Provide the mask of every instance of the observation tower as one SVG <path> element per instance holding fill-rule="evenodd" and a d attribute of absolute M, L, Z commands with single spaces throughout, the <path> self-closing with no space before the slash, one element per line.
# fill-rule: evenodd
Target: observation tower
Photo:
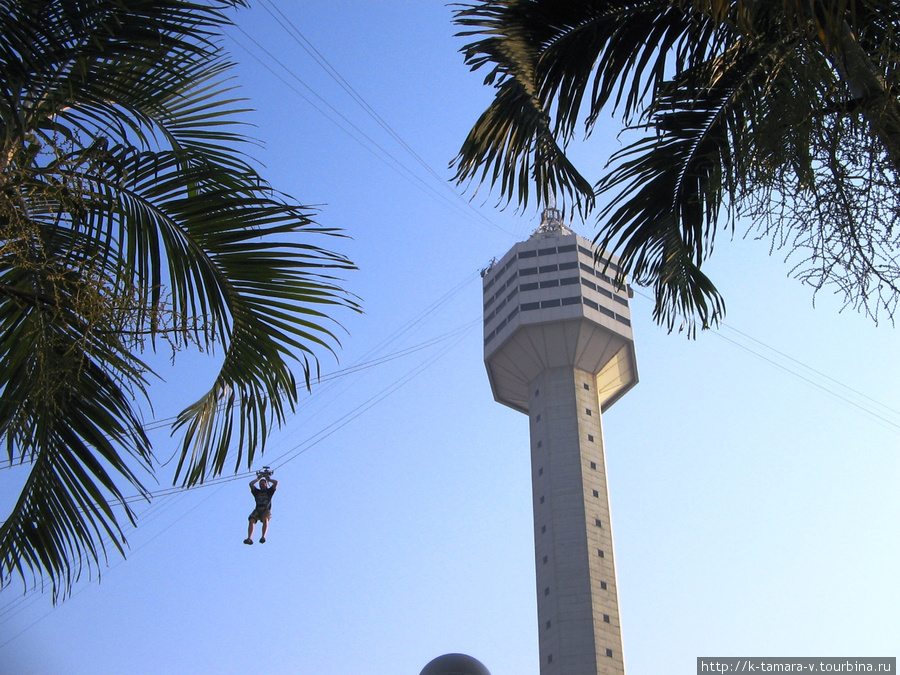
<path fill-rule="evenodd" d="M 594 245 L 563 225 L 559 211 L 551 208 L 544 211 L 541 225 L 527 241 L 521 242 L 483 271 L 485 364 L 495 400 L 529 416 L 531 451 L 536 579 L 541 675 L 621 675 L 625 672 L 620 624 L 601 415 L 638 381 L 629 306 L 630 288 L 616 286 L 617 258 L 609 256 L 596 263 Z"/>

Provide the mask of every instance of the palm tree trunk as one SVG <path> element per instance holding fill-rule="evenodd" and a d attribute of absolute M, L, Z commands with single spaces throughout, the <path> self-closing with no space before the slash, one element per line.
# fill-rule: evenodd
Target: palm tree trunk
<path fill-rule="evenodd" d="M 862 47 L 850 27 L 844 22 L 842 29 L 839 46 L 839 53 L 831 52 L 833 62 L 840 76 L 849 87 L 855 107 L 869 124 L 872 131 L 883 144 L 896 171 L 900 175 L 900 105 L 880 74 L 873 65 L 870 57 Z"/>

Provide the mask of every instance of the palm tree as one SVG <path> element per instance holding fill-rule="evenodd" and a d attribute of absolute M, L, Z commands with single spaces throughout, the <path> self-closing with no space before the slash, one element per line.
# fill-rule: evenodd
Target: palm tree
<path fill-rule="evenodd" d="M 20 575 L 25 584 L 49 578 L 55 602 L 84 570 L 98 569 L 108 544 L 124 553 L 123 516 L 135 523 L 124 497 L 124 485 L 149 497 L 139 478 L 155 468 L 138 402 L 148 400 L 150 371 L 140 355 L 164 342 L 176 348 L 222 346 L 223 362 L 207 393 L 181 413 L 175 426 L 184 432 L 175 482 L 189 487 L 230 468 L 250 467 L 272 423 L 280 423 L 298 399 L 297 369 L 307 387 L 317 370 L 317 352 L 338 347 L 330 310 L 358 307 L 333 275 L 354 266 L 344 257 L 315 243 L 339 233 L 313 224 L 310 210 L 270 188 L 239 149 L 246 140 L 234 127 L 240 104 L 225 81 L 230 67 L 216 42 L 227 11 L 242 0 L 19 0 L 4 3 L 0 21 L 0 355 L 0 431 L 9 463 L 30 468 L 20 495 L 0 531 L 0 584 Z"/>
<path fill-rule="evenodd" d="M 598 220 L 597 244 L 621 255 L 623 268 L 637 283 L 654 286 L 655 319 L 670 328 L 714 325 L 724 313 L 723 299 L 701 269 L 719 230 L 732 231 L 740 218 L 794 259 L 794 274 L 817 290 L 832 285 L 850 304 L 877 319 L 881 311 L 893 317 L 900 294 L 897 221 L 900 210 L 900 104 L 898 98 L 900 4 L 868 0 L 485 0 L 457 7 L 455 20 L 470 43 L 462 50 L 471 69 L 487 69 L 486 82 L 497 89 L 494 100 L 472 128 L 455 160 L 457 181 L 497 184 L 505 201 L 526 207 L 534 184 L 540 202 L 558 196 Z M 566 154 L 580 124 L 590 137 L 602 112 L 622 115 L 627 143 L 611 157 L 603 175 L 593 183 L 581 174 Z"/>

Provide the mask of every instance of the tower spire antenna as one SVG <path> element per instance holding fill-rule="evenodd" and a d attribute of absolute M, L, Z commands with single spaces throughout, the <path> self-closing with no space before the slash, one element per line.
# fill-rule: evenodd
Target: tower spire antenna
<path fill-rule="evenodd" d="M 556 208 L 555 201 L 555 197 L 551 196 L 546 207 L 542 213 L 541 222 L 535 233 L 536 234 L 546 235 L 573 234 L 572 230 L 564 225 L 562 212 Z"/>

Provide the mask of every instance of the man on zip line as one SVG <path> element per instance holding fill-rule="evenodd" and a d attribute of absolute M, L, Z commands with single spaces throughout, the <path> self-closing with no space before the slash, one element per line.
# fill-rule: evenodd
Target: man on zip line
<path fill-rule="evenodd" d="M 262 521 L 262 529 L 260 543 L 265 543 L 271 512 L 271 501 L 278 484 L 277 480 L 271 479 L 271 472 L 267 467 L 262 471 L 258 472 L 257 478 L 249 483 L 252 494 L 256 502 L 256 506 L 249 516 L 248 537 L 244 540 L 244 544 L 251 545 L 255 525 L 257 521 Z M 258 482 L 260 487 L 255 487 Z"/>

